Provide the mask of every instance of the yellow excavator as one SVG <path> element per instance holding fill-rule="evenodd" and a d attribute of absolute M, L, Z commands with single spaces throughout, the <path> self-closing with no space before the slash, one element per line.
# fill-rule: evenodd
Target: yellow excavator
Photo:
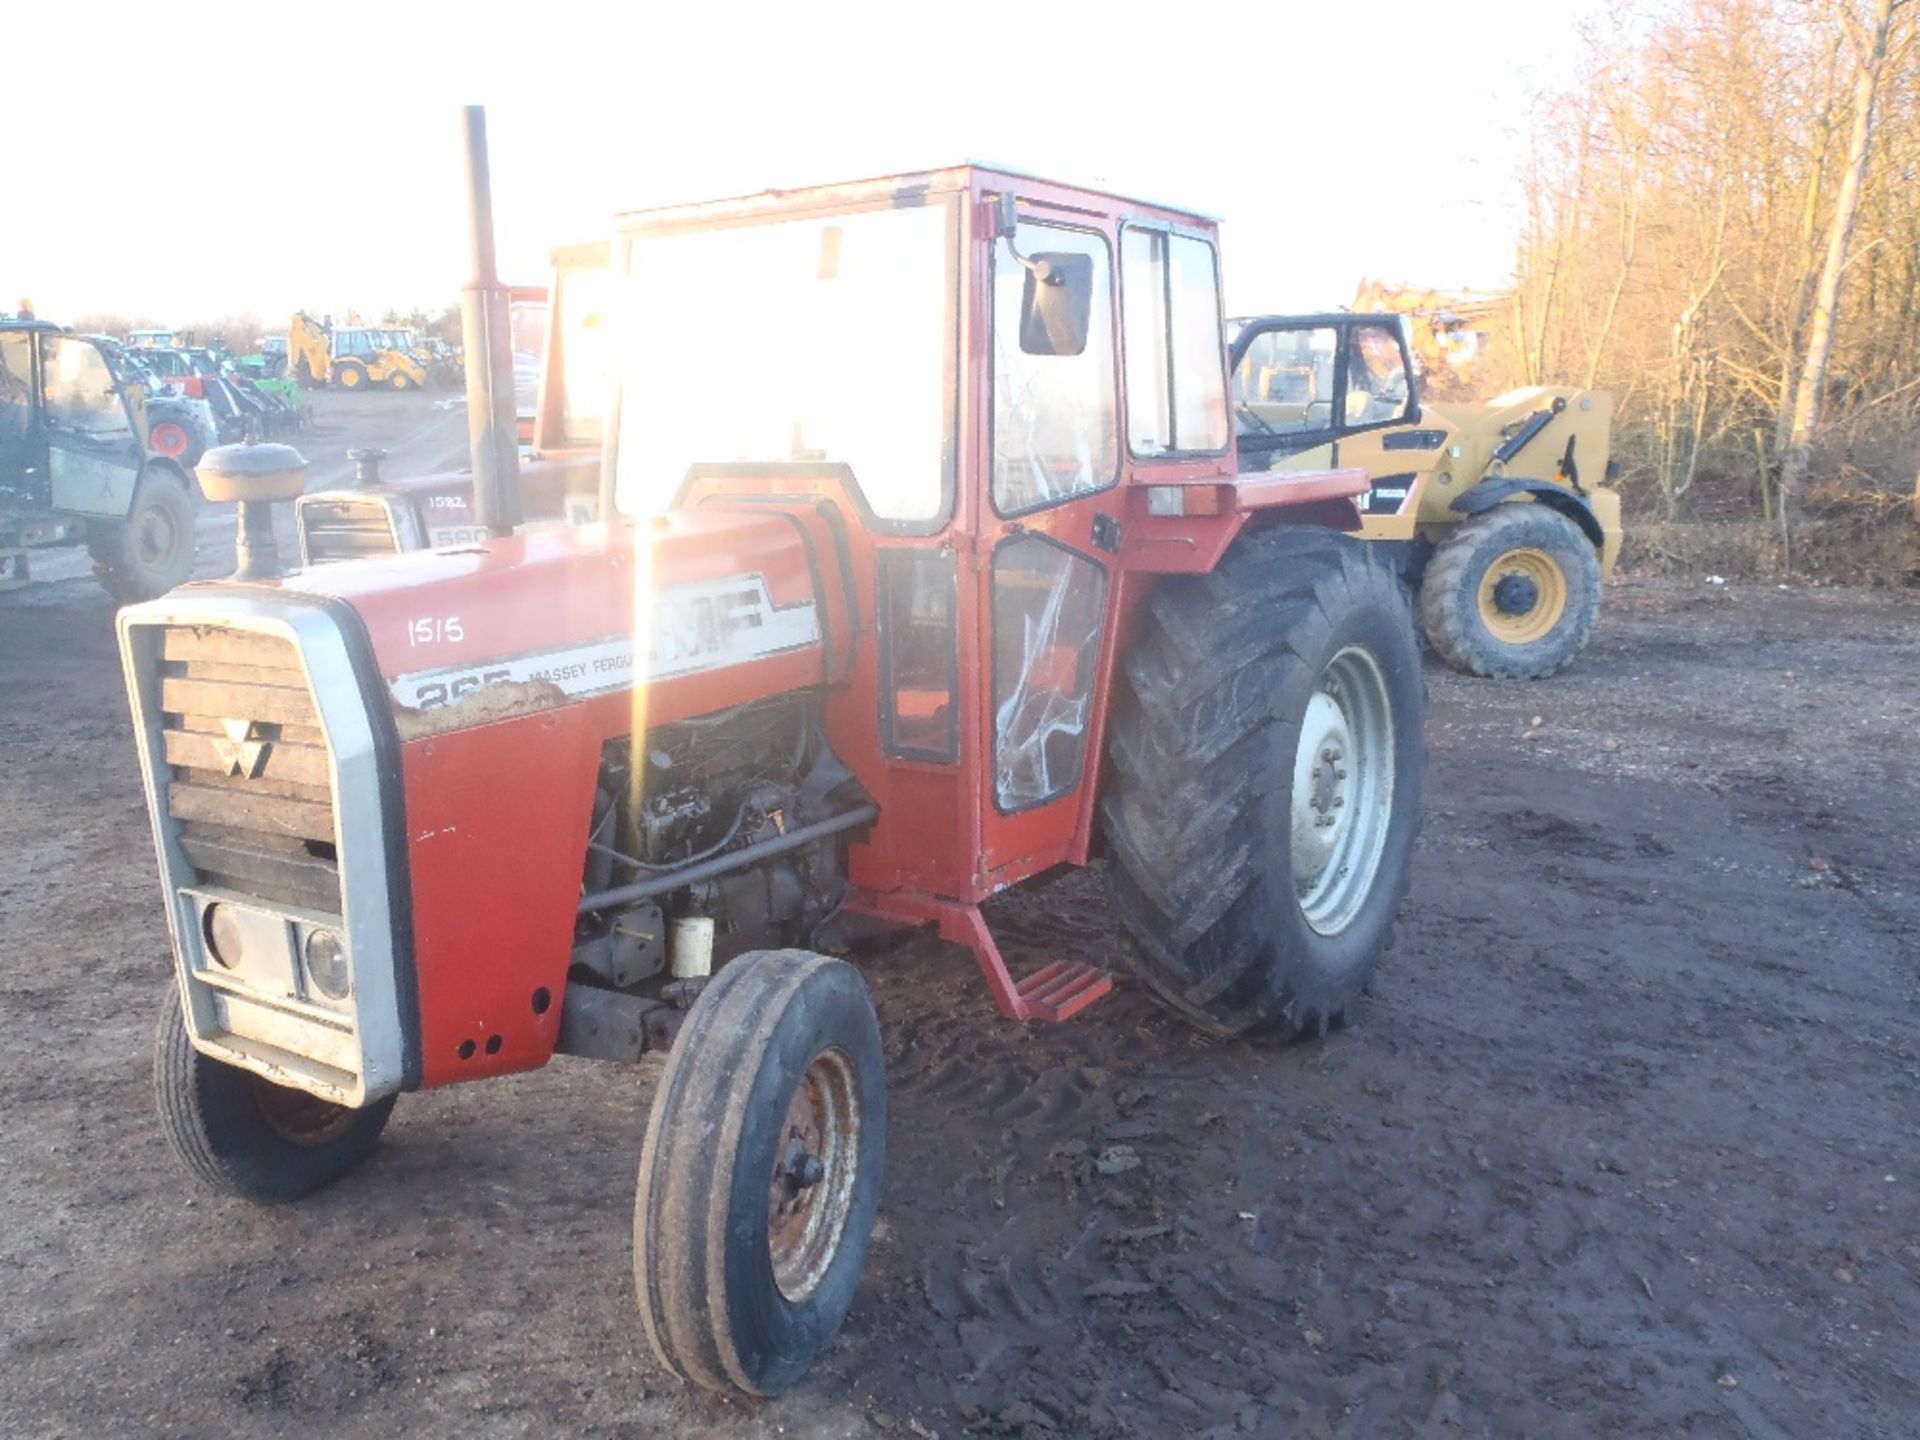
<path fill-rule="evenodd" d="M 396 332 L 388 328 L 351 325 L 336 328 L 301 311 L 290 319 L 288 333 L 288 373 L 308 388 L 331 386 L 345 390 L 362 390 L 374 385 L 401 391 L 424 387 L 428 370 L 423 358 L 396 344 Z"/>
<path fill-rule="evenodd" d="M 1261 317 L 1230 321 L 1229 338 L 1239 455 L 1245 469 L 1357 468 L 1368 472 L 1373 485 L 1362 501 L 1362 537 L 1397 549 L 1430 645 L 1455 669 L 1498 678 L 1541 678 L 1564 668 L 1587 643 L 1621 546 L 1620 494 L 1609 486 L 1612 395 L 1577 388 L 1529 386 L 1484 402 L 1422 402 L 1405 316 L 1343 313 Z"/>

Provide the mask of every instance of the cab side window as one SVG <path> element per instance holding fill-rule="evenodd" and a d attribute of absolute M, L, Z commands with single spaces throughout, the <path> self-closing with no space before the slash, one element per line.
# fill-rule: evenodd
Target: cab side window
<path fill-rule="evenodd" d="M 1308 433 L 1332 429 L 1338 331 L 1330 327 L 1268 330 L 1252 337 L 1233 375 L 1235 410 L 1240 435 L 1251 437 Z"/>
<path fill-rule="evenodd" d="M 1353 326 L 1350 335 L 1347 373 L 1346 424 L 1356 426 L 1383 424 L 1404 418 L 1409 410 L 1410 391 L 1399 333 L 1383 325 Z"/>
<path fill-rule="evenodd" d="M 993 506 L 1003 517 L 1025 513 L 1114 485 L 1118 478 L 1117 407 L 1111 260 L 1107 241 L 1102 234 L 1025 221 L 1017 225 L 1012 250 L 1004 240 L 995 242 L 993 305 L 994 442 L 992 489 Z M 1032 278 L 1013 250 L 1026 257 L 1085 256 L 1092 269 L 1085 344 L 1072 353 L 1034 345 L 1031 330 L 1022 330 Z"/>
<path fill-rule="evenodd" d="M 24 444 L 30 432 L 33 400 L 31 361 L 31 335 L 20 332 L 0 334 L 0 454 L 11 452 Z"/>
<path fill-rule="evenodd" d="M 70 336 L 49 336 L 42 342 L 45 371 L 44 412 L 48 426 L 71 435 L 106 441 L 127 438 L 132 434 L 126 408 L 113 375 L 103 355 L 90 342 Z"/>
<path fill-rule="evenodd" d="M 1228 424 L 1221 342 L 1222 324 L 1214 247 L 1204 239 L 1129 225 L 1121 239 L 1129 449 L 1138 456 L 1221 452 L 1227 446 Z"/>

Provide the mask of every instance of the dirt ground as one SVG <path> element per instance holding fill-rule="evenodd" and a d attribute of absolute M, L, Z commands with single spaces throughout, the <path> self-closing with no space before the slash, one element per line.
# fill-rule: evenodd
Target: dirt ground
<path fill-rule="evenodd" d="M 0 935 L 0 1015 L 0 1433 L 9 1436 L 1082 1436 L 1910 1436 L 1920 1429 L 1920 801 L 1920 604 L 1896 594 L 1629 581 L 1614 588 L 1593 647 L 1566 677 L 1527 687 L 1467 681 L 1434 667 L 1426 828 L 1398 945 L 1349 1027 L 1315 1044 L 1202 1040 L 1129 987 L 1068 1026 L 1021 1029 L 999 1020 L 960 953 L 919 940 L 868 963 L 887 1038 L 892 1100 L 890 1167 L 873 1259 L 847 1328 L 802 1390 L 773 1404 L 736 1404 L 682 1391 L 650 1361 L 631 1298 L 630 1203 L 654 1074 L 563 1060 L 532 1076 L 405 1098 L 374 1161 L 307 1205 L 271 1212 L 195 1195 L 175 1172 L 151 1114 L 149 1032 L 167 981 L 167 943 L 104 596 L 80 577 L 0 598 Z M 1055 955 L 1114 955 L 1100 875 L 1005 899 L 995 917 L 1017 969 Z"/>

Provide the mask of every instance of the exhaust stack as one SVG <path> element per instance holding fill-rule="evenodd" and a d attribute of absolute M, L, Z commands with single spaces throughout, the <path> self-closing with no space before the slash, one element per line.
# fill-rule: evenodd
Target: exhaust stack
<path fill-rule="evenodd" d="M 522 519 L 512 351 L 507 290 L 499 281 L 496 268 L 485 114 L 483 106 L 463 107 L 473 278 L 463 291 L 462 315 L 469 431 L 477 520 L 496 536 L 510 535 Z"/>

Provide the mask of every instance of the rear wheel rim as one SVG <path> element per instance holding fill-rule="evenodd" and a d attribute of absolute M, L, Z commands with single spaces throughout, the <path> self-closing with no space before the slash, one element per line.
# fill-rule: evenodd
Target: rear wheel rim
<path fill-rule="evenodd" d="M 862 1119 L 857 1078 L 851 1058 L 836 1047 L 815 1055 L 791 1096 L 779 1137 L 769 1189 L 768 1246 L 776 1286 L 787 1301 L 798 1304 L 812 1297 L 839 1254 L 846 1232 L 858 1175 Z"/>
<path fill-rule="evenodd" d="M 357 1112 L 298 1090 L 273 1084 L 257 1076 L 248 1075 L 249 1086 L 257 1109 L 270 1130 L 287 1143 L 303 1148 L 315 1148 L 335 1141 L 350 1128 Z"/>
<path fill-rule="evenodd" d="M 164 422 L 153 427 L 150 437 L 151 448 L 157 453 L 167 458 L 177 458 L 186 451 L 188 443 L 185 429 L 176 422 Z"/>
<path fill-rule="evenodd" d="M 1371 894 L 1384 854 L 1391 824 L 1395 774 L 1395 724 L 1389 688 L 1379 661 L 1369 650 L 1355 644 L 1338 652 L 1326 667 L 1303 716 L 1294 765 L 1292 796 L 1292 868 L 1297 902 L 1309 926 L 1322 935 L 1337 935 L 1351 925 Z"/>
<path fill-rule="evenodd" d="M 1478 590 L 1478 611 L 1482 624 L 1497 641 L 1512 645 L 1534 644 L 1553 632 L 1568 610 L 1569 588 L 1565 573 L 1556 557 L 1537 547 L 1517 547 L 1498 556 L 1483 573 Z M 1526 597 L 1516 603 L 1514 596 Z"/>

